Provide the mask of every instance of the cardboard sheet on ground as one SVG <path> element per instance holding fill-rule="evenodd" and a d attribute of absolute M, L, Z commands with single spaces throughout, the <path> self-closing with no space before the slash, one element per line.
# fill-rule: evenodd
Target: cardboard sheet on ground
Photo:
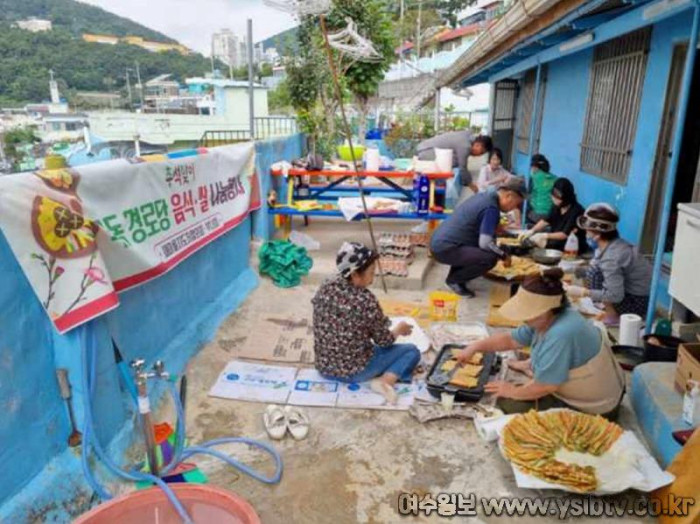
<path fill-rule="evenodd" d="M 390 405 L 386 403 L 384 397 L 372 391 L 368 383 L 361 383 L 359 384 L 341 384 L 336 406 L 340 408 L 367 409 L 399 410 L 408 410 L 413 403 L 416 391 L 416 387 L 412 384 L 397 384 L 396 388 L 398 395 L 398 401 L 396 405 Z"/>
<path fill-rule="evenodd" d="M 402 384 L 397 386 L 399 401 L 396 406 L 387 405 L 383 397 L 370 390 L 369 383 L 353 384 L 345 384 L 324 378 L 314 369 L 299 369 L 289 366 L 275 366 L 234 360 L 227 365 L 209 392 L 210 396 L 235 400 L 241 400 L 305 406 L 330 407 L 355 409 L 408 410 L 413 403 L 418 387 L 412 384 Z"/>
<path fill-rule="evenodd" d="M 413 327 L 413 333 L 409 336 L 398 337 L 395 342 L 401 344 L 406 344 L 408 343 L 413 344 L 418 348 L 421 353 L 424 353 L 430 349 L 431 345 L 431 341 L 415 319 L 411 317 L 395 317 L 391 319 L 391 330 L 401 322 L 405 322 L 409 324 Z"/>
<path fill-rule="evenodd" d="M 300 369 L 298 373 L 288 400 L 289 404 L 303 406 L 336 407 L 338 395 L 340 388 L 339 382 L 326 379 L 314 369 Z"/>
<path fill-rule="evenodd" d="M 264 318 L 258 320 L 249 331 L 251 335 L 242 343 L 236 344 L 234 340 L 221 339 L 220 345 L 227 345 L 226 349 L 233 357 L 260 360 L 271 362 L 300 363 L 310 364 L 314 362 L 313 343 L 313 334 L 311 321 L 301 318 Z"/>
<path fill-rule="evenodd" d="M 406 302 L 389 299 L 380 299 L 379 302 L 385 314 L 390 317 L 409 317 L 414 318 L 423 329 L 427 329 L 431 324 L 432 320 L 430 314 L 430 309 L 427 305 L 411 302 Z"/>
<path fill-rule="evenodd" d="M 275 366 L 237 361 L 232 361 L 225 368 L 208 394 L 215 397 L 285 404 L 287 402 L 297 371 L 294 367 Z"/>
<path fill-rule="evenodd" d="M 594 466 L 600 483 L 599 488 L 593 495 L 607 495 L 620 493 L 628 489 L 634 489 L 645 492 L 649 492 L 672 483 L 675 477 L 671 474 L 662 470 L 656 461 L 640 441 L 634 432 L 627 430 L 622 435 L 607 453 L 599 457 L 587 454 L 576 453 L 565 450 L 560 450 L 555 457 L 562 461 Z M 556 489 L 572 492 L 576 492 L 567 487 L 551 483 L 520 471 L 516 466 L 512 466 L 518 487 L 533 489 Z M 514 415 L 507 415 L 493 422 L 500 437 L 504 428 Z M 502 439 L 499 439 L 499 447 L 502 453 Z"/>

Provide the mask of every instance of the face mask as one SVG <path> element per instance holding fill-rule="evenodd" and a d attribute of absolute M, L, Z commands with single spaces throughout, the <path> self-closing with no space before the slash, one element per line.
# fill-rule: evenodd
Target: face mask
<path fill-rule="evenodd" d="M 590 248 L 594 251 L 598 249 L 599 245 L 597 240 L 593 237 L 587 236 L 587 243 Z"/>

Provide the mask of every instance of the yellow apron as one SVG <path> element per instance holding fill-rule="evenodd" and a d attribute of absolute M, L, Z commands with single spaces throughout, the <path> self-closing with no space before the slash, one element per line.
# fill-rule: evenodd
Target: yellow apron
<path fill-rule="evenodd" d="M 601 333 L 601 346 L 598 354 L 582 366 L 570 370 L 568 380 L 560 386 L 553 395 L 575 408 L 587 413 L 596 414 L 605 414 L 616 408 L 621 400 L 625 390 L 625 380 L 624 373 L 614 356 L 609 338 L 605 326 L 600 323 L 594 323 Z"/>

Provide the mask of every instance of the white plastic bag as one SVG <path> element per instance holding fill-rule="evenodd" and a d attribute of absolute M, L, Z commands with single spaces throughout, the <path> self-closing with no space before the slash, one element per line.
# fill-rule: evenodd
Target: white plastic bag
<path fill-rule="evenodd" d="M 307 251 L 313 251 L 320 250 L 320 243 L 312 238 L 312 237 L 303 233 L 293 230 L 289 236 L 289 241 L 296 245 L 303 247 L 307 249 Z"/>
<path fill-rule="evenodd" d="M 446 185 L 445 201 L 448 208 L 453 209 L 456 207 L 456 203 L 459 201 L 462 189 L 460 176 L 459 169 L 455 169 L 455 176 L 451 179 L 447 180 Z"/>

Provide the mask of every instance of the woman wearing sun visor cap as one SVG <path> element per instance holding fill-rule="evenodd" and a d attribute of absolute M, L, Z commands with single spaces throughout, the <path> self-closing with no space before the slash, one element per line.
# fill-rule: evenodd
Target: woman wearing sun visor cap
<path fill-rule="evenodd" d="M 497 394 L 499 407 L 506 413 L 526 412 L 531 409 L 544 410 L 556 407 L 567 407 L 589 413 L 615 418 L 625 390 L 623 374 L 612 352 L 606 329 L 602 324 L 589 322 L 578 312 L 569 306 L 562 283 L 563 271 L 557 267 L 525 280 L 516 294 L 498 309 L 501 315 L 523 325 L 509 332 L 501 333 L 471 344 L 457 357 L 462 362 L 468 362 L 476 352 L 491 352 L 519 349 L 529 345 L 531 349 L 530 359 L 518 361 L 509 358 L 508 366 L 527 375 L 531 380 L 521 385 L 504 381 L 488 382 L 485 387 L 486 391 Z"/>
<path fill-rule="evenodd" d="M 571 286 L 566 290 L 570 297 L 579 297 L 590 296 L 594 302 L 604 302 L 606 311 L 606 323 L 617 324 L 620 314 L 633 313 L 644 317 L 648 306 L 652 269 L 648 261 L 638 253 L 635 247 L 620 237 L 617 228 L 619 216 L 616 210 L 608 204 L 600 203 L 590 206 L 578 220 L 578 226 L 586 231 L 587 240 L 591 248 L 596 251 L 589 267 L 577 275 L 585 278 L 585 287 Z"/>

